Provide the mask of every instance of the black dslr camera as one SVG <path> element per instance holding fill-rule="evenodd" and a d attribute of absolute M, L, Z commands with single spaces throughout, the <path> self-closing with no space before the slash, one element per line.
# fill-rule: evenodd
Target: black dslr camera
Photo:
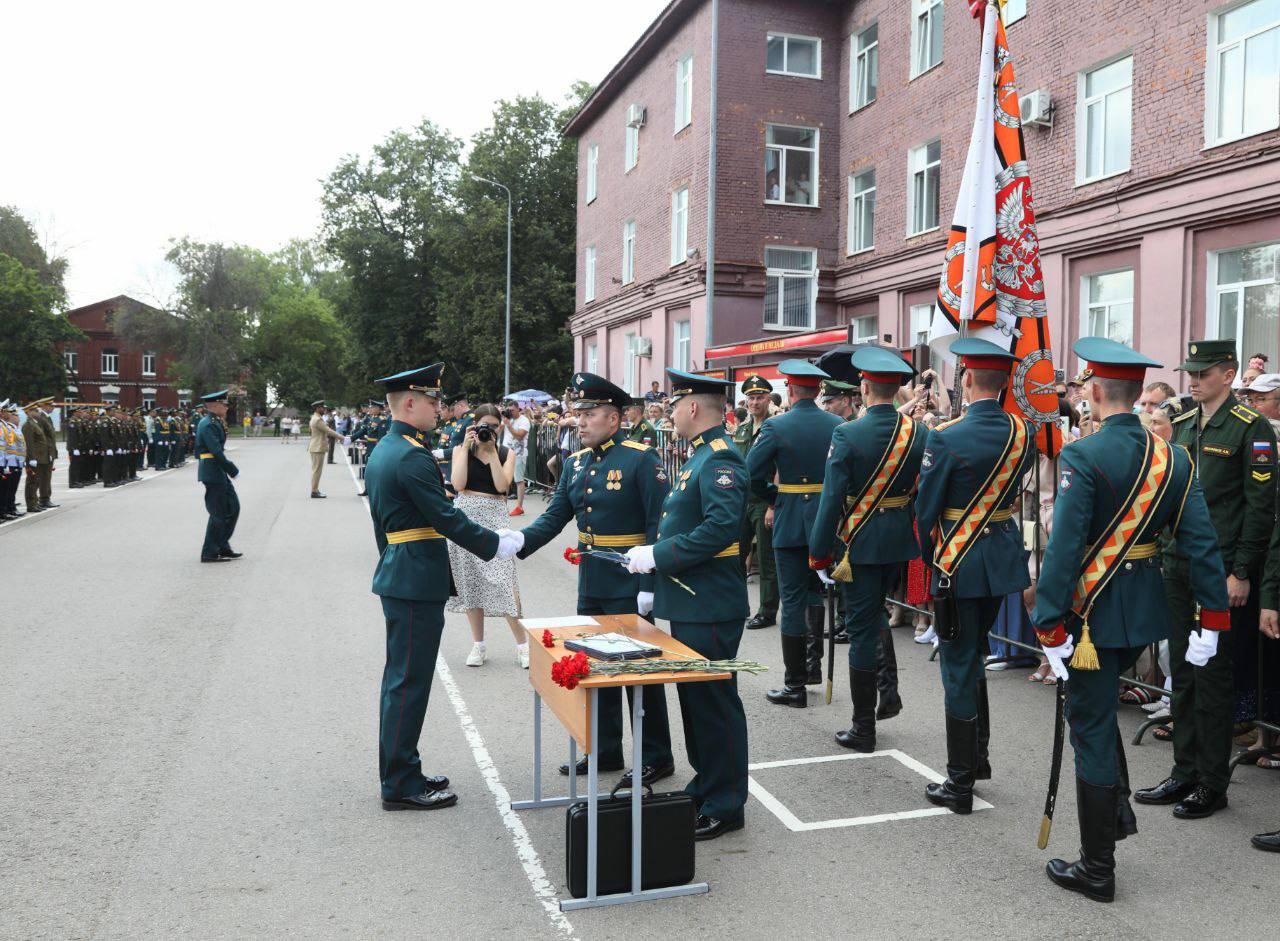
<path fill-rule="evenodd" d="M 494 433 L 491 427 L 487 424 L 482 423 L 476 428 L 475 435 L 476 440 L 481 443 L 486 443 L 490 441 L 494 438 Z"/>

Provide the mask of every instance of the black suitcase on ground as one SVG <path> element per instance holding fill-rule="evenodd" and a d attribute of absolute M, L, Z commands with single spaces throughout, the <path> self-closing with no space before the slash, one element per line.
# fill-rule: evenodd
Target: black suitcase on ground
<path fill-rule="evenodd" d="M 695 870 L 694 832 L 696 810 L 692 798 L 685 792 L 648 793 L 642 799 L 641 818 L 642 836 L 641 880 L 643 890 L 689 884 L 693 881 Z M 597 894 L 601 896 L 631 891 L 631 796 L 604 796 L 598 801 Z M 566 808 L 566 854 L 568 887 L 572 898 L 582 898 L 587 895 L 587 849 L 588 805 L 584 799 Z"/>

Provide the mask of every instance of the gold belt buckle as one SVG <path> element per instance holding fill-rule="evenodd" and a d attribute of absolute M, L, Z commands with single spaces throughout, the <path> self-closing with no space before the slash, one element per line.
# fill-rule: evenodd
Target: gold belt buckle
<path fill-rule="evenodd" d="M 581 533 L 580 531 L 579 536 L 580 540 L 587 546 L 592 547 L 595 545 L 595 538 L 594 534 L 588 533 Z"/>

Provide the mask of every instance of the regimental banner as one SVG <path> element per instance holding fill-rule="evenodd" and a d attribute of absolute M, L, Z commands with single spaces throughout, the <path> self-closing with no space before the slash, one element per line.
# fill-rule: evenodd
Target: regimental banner
<path fill-rule="evenodd" d="M 1061 448 L 1055 378 L 1029 171 L 1025 153 L 1011 54 L 995 4 L 985 6 L 977 104 L 969 151 L 950 231 L 928 342 L 936 355 L 949 362 L 955 361 L 948 348 L 961 332 L 994 342 L 1023 359 L 1001 399 L 1006 411 L 1029 418 L 1038 425 L 1037 445 L 1050 458 Z"/>

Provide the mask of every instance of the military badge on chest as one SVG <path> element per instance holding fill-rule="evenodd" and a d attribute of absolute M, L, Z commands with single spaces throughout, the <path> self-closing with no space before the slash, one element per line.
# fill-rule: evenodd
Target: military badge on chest
<path fill-rule="evenodd" d="M 622 485 L 622 475 L 623 473 L 621 469 L 608 470 L 607 478 L 606 489 L 611 490 L 620 490 Z"/>

